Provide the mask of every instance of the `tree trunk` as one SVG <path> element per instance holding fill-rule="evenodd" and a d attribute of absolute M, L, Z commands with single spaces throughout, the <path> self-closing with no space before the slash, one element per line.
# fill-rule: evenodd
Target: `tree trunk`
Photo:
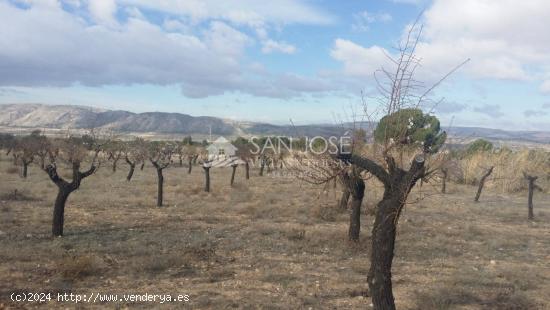
<path fill-rule="evenodd" d="M 526 178 L 528 182 L 528 217 L 529 221 L 534 219 L 533 205 L 533 195 L 535 187 L 535 181 L 539 178 L 535 176 L 530 176 L 524 173 L 525 180 Z"/>
<path fill-rule="evenodd" d="M 263 176 L 263 174 L 265 166 L 265 160 L 263 159 L 261 159 L 260 163 L 261 165 L 260 169 L 259 176 Z"/>
<path fill-rule="evenodd" d="M 131 181 L 135 168 L 135 164 L 130 164 L 130 169 L 126 178 L 128 180 L 126 181 Z"/>
<path fill-rule="evenodd" d="M 444 195 L 446 192 L 446 182 L 448 175 L 448 169 L 444 168 L 441 169 L 443 175 L 442 180 L 442 187 L 441 191 Z"/>
<path fill-rule="evenodd" d="M 112 170 L 113 174 L 115 171 L 116 173 L 117 165 L 118 160 L 113 160 Z"/>
<path fill-rule="evenodd" d="M 494 167 L 495 166 L 491 166 L 481 178 L 479 184 L 478 188 L 474 201 L 477 202 L 478 202 L 482 191 L 487 178 L 488 178 L 493 171 Z"/>
<path fill-rule="evenodd" d="M 235 176 L 237 165 L 233 165 L 231 166 L 232 168 L 232 172 L 230 185 L 233 186 L 234 182 Z"/>
<path fill-rule="evenodd" d="M 158 184 L 158 185 L 157 206 L 160 207 L 163 205 L 163 184 L 164 180 L 163 173 L 163 169 L 161 169 L 157 168 Z"/>
<path fill-rule="evenodd" d="M 143 171 L 145 163 L 144 160 L 141 164 L 140 169 L 142 171 Z"/>
<path fill-rule="evenodd" d="M 179 157 L 179 166 L 182 167 L 183 167 L 183 160 L 181 154 Z"/>
<path fill-rule="evenodd" d="M 23 161 L 23 170 L 22 174 L 23 178 L 27 178 L 28 164 L 26 161 Z"/>
<path fill-rule="evenodd" d="M 249 178 L 249 164 L 248 160 L 245 160 L 245 176 L 248 181 Z"/>
<path fill-rule="evenodd" d="M 72 191 L 69 189 L 63 187 L 59 187 L 57 196 L 55 202 L 54 207 L 53 218 L 52 229 L 52 233 L 54 237 L 61 236 L 63 235 L 64 217 L 65 204 L 69 196 Z"/>
<path fill-rule="evenodd" d="M 190 156 L 188 163 L 189 164 L 188 167 L 188 174 L 191 174 L 192 168 L 192 162 L 193 158 L 191 157 Z"/>
<path fill-rule="evenodd" d="M 349 231 L 348 236 L 350 241 L 359 241 L 360 230 L 361 226 L 360 223 L 361 209 L 362 201 L 364 196 L 365 184 L 363 180 L 360 176 L 357 176 L 352 179 L 353 184 L 350 184 L 352 188 L 351 193 L 352 198 L 350 214 L 350 220 Z"/>
<path fill-rule="evenodd" d="M 402 206 L 399 195 L 392 193 L 385 193 L 383 200 L 379 202 L 376 214 L 375 221 L 372 231 L 372 241 L 371 264 L 368 275 L 368 279 L 369 291 L 372 297 L 373 309 L 378 310 L 395 310 L 395 305 L 392 290 L 391 271 L 394 252 L 396 233 L 396 218 L 398 211 Z"/>
<path fill-rule="evenodd" d="M 204 167 L 203 165 L 203 167 L 205 174 L 205 190 L 206 192 L 210 192 L 210 175 L 209 173 L 210 167 Z"/>
<path fill-rule="evenodd" d="M 342 196 L 337 207 L 343 210 L 347 210 L 348 203 L 350 195 L 350 192 L 348 188 L 346 187 L 345 187 L 342 193 Z"/>

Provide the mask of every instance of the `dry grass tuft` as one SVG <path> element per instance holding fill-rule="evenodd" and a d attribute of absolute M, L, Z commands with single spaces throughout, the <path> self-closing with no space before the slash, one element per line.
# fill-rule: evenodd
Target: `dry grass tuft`
<path fill-rule="evenodd" d="M 101 271 L 101 264 L 98 259 L 92 256 L 86 255 L 81 255 L 79 256 L 66 256 L 57 262 L 56 270 L 61 274 L 64 279 L 73 281 L 82 279 L 89 276 L 96 275 Z"/>

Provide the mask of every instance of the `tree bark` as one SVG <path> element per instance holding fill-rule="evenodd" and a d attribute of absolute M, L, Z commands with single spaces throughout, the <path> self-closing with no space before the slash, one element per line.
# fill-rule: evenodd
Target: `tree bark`
<path fill-rule="evenodd" d="M 481 195 L 483 188 L 485 184 L 486 180 L 491 174 L 493 172 L 494 166 L 491 166 L 485 173 L 481 178 L 479 184 L 477 192 L 474 200 L 475 202 L 479 202 L 479 199 Z"/>
<path fill-rule="evenodd" d="M 65 205 L 67 200 L 69 196 L 72 191 L 64 186 L 59 186 L 58 193 L 55 201 L 53 215 L 52 229 L 52 233 L 54 237 L 61 236 L 63 235 L 64 221 L 64 215 Z"/>
<path fill-rule="evenodd" d="M 396 215 L 401 204 L 397 195 L 385 193 L 383 200 L 379 202 L 376 214 L 375 221 L 372 231 L 372 241 L 371 264 L 367 278 L 369 287 L 369 291 L 372 297 L 373 308 L 377 310 L 391 310 L 395 309 L 395 305 L 392 290 L 391 271 L 394 252 L 396 233 Z"/>
<path fill-rule="evenodd" d="M 203 167 L 205 174 L 205 190 L 206 192 L 210 192 L 210 175 L 209 173 L 210 167 L 204 167 L 203 165 Z"/>
<path fill-rule="evenodd" d="M 441 169 L 443 177 L 442 178 L 442 187 L 441 191 L 444 195 L 446 192 L 446 182 L 448 175 L 448 170 L 447 168 L 443 168 Z"/>
<path fill-rule="evenodd" d="M 345 187 L 342 193 L 342 195 L 338 205 L 338 208 L 343 210 L 347 210 L 348 203 L 350 195 L 350 192 L 348 188 L 346 187 Z"/>
<path fill-rule="evenodd" d="M 23 178 L 27 178 L 27 174 L 28 168 L 29 163 L 25 161 L 23 161 L 23 170 L 22 174 Z"/>
<path fill-rule="evenodd" d="M 54 206 L 52 226 L 52 232 L 53 236 L 63 236 L 64 215 L 65 205 L 68 197 L 71 193 L 79 188 L 82 180 L 95 172 L 97 168 L 92 164 L 89 170 L 82 172 L 79 171 L 80 167 L 80 162 L 73 162 L 72 166 L 73 174 L 73 178 L 70 183 L 66 181 L 58 175 L 55 164 L 46 166 L 45 170 L 52 182 L 58 186 L 58 192 Z"/>
<path fill-rule="evenodd" d="M 140 168 L 141 171 L 143 171 L 145 163 L 145 161 L 142 161 Z"/>
<path fill-rule="evenodd" d="M 384 184 L 384 194 L 382 199 L 378 204 L 375 220 L 372 230 L 371 264 L 367 279 L 374 310 L 395 310 L 395 305 L 392 291 L 391 270 L 394 252 L 396 233 L 396 227 L 401 211 L 410 192 L 418 180 L 425 175 L 425 158 L 423 154 L 417 155 L 408 171 L 399 168 L 392 157 L 386 157 L 387 169 L 370 159 L 360 156 L 343 154 L 338 157 L 345 162 L 353 164 L 369 172 Z"/>
<path fill-rule="evenodd" d="M 352 184 L 350 184 L 352 188 L 351 194 L 352 198 L 351 204 L 350 217 L 349 233 L 348 234 L 349 240 L 355 242 L 359 241 L 360 232 L 361 224 L 360 226 L 361 207 L 364 195 L 365 184 L 362 178 L 358 175 L 352 178 Z"/>
<path fill-rule="evenodd" d="M 236 172 L 236 169 L 238 165 L 234 165 L 230 166 L 232 167 L 232 172 L 230 185 L 233 186 Z"/>
<path fill-rule="evenodd" d="M 163 169 L 157 168 L 158 184 L 157 204 L 158 207 L 161 207 L 163 204 L 163 184 L 164 180 L 163 173 Z"/>
<path fill-rule="evenodd" d="M 189 157 L 188 164 L 188 174 L 191 174 L 192 169 L 192 165 L 193 157 Z"/>
<path fill-rule="evenodd" d="M 249 164 L 248 160 L 245 160 L 245 176 L 248 181 L 249 178 Z"/>
<path fill-rule="evenodd" d="M 536 176 L 530 176 L 524 173 L 525 178 L 528 182 L 528 219 L 530 220 L 534 220 L 533 203 L 533 195 L 535 187 L 535 181 L 539 178 Z"/>
<path fill-rule="evenodd" d="M 135 164 L 128 164 L 130 165 L 130 169 L 126 178 L 128 182 L 131 181 L 135 168 Z"/>
<path fill-rule="evenodd" d="M 259 176 L 263 176 L 265 166 L 266 162 L 265 164 L 265 160 L 266 159 L 262 158 L 260 160 L 260 165 L 261 165 L 260 169 Z"/>

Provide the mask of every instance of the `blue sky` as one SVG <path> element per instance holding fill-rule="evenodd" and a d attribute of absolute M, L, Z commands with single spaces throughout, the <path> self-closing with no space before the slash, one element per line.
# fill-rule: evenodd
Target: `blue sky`
<path fill-rule="evenodd" d="M 373 72 L 381 67 L 391 67 L 384 54 L 392 55 L 409 25 L 419 16 L 423 29 L 417 52 L 423 62 L 417 77 L 429 85 L 467 58 L 472 60 L 435 90 L 432 100 L 445 99 L 434 109 L 444 126 L 476 126 L 520 130 L 550 130 L 550 36 L 546 35 L 550 25 L 550 1 L 528 0 L 521 3 L 511 0 L 349 0 L 345 1 L 281 0 L 268 2 L 251 0 L 44 0 L 0 0 L 0 103 L 26 102 L 56 104 L 76 104 L 139 112 L 162 111 L 277 123 L 331 123 L 351 120 L 353 114 L 362 114 L 361 92 L 367 94 L 365 101 L 371 111 L 377 104 Z"/>

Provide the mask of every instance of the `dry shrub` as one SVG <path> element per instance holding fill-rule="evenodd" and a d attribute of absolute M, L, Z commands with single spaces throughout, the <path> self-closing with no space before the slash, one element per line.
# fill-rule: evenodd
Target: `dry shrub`
<path fill-rule="evenodd" d="M 91 256 L 85 255 L 80 256 L 67 256 L 63 258 L 57 262 L 57 270 L 65 279 L 70 280 L 76 280 L 81 279 L 85 277 L 97 274 L 101 269 L 101 262 L 96 258 Z"/>
<path fill-rule="evenodd" d="M 456 180 L 457 182 L 472 185 L 477 184 L 486 167 L 495 166 L 493 173 L 488 180 L 487 187 L 492 188 L 503 193 L 514 193 L 527 189 L 527 183 L 524 178 L 523 172 L 534 175 L 539 176 L 537 183 L 542 188 L 547 191 L 550 189 L 550 153 L 543 150 L 528 150 L 514 151 L 504 148 L 493 152 L 480 152 L 467 156 L 459 161 L 460 173 Z"/>

